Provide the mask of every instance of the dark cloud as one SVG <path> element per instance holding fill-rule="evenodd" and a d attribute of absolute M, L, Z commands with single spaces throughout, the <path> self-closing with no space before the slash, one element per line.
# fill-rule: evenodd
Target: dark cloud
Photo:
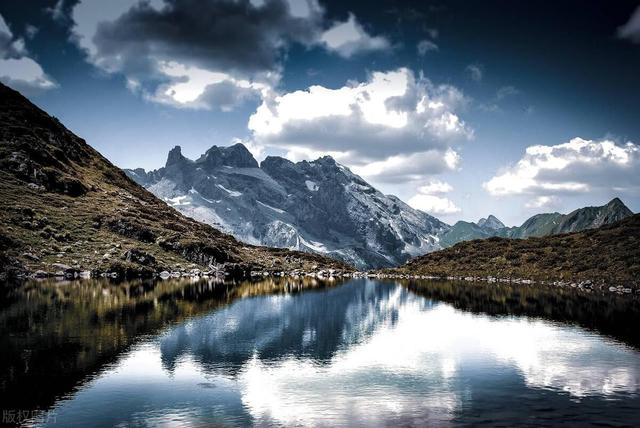
<path fill-rule="evenodd" d="M 211 1 L 189 0 L 167 0 L 163 7 L 155 7 L 147 3 L 138 3 L 114 21 L 100 23 L 92 40 L 96 50 L 95 61 L 111 69 L 132 71 L 136 74 L 153 68 L 156 61 L 178 61 L 209 70 L 222 70 L 247 75 L 276 69 L 284 48 L 291 42 L 309 44 L 318 37 L 320 16 L 318 11 L 311 9 L 307 17 L 292 16 L 288 3 L 280 0 L 269 0 L 257 8 L 247 0 L 223 0 Z"/>

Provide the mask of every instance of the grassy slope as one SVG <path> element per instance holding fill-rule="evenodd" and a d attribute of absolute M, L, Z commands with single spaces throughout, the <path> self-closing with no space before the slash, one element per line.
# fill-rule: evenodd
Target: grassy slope
<path fill-rule="evenodd" d="M 2 203 L 0 214 L 0 275 L 40 269 L 52 272 L 57 269 L 51 264 L 62 263 L 80 269 L 137 273 L 195 265 L 204 269 L 211 261 L 237 263 L 244 269 L 280 270 L 325 268 L 350 269 L 346 265 L 318 255 L 246 245 L 215 229 L 183 216 L 134 182 L 91 147 L 18 93 L 0 83 L 0 196 Z M 155 257 L 155 262 L 138 263 L 124 260 L 123 255 L 127 249 L 136 249 Z"/>
<path fill-rule="evenodd" d="M 640 214 L 636 214 L 612 225 L 586 231 L 560 235 L 522 239 L 493 238 L 463 242 L 449 248 L 412 259 L 406 265 L 386 272 L 410 274 L 441 276 L 494 276 L 502 278 L 522 278 L 544 280 L 591 280 L 612 285 L 622 285 L 640 288 Z"/>

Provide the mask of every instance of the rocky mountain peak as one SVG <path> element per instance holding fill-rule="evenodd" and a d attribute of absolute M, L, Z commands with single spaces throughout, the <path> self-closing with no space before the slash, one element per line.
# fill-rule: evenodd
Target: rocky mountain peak
<path fill-rule="evenodd" d="M 212 146 L 198 161 L 199 163 L 203 163 L 209 168 L 217 168 L 223 166 L 246 168 L 257 168 L 259 165 L 249 150 L 241 143 L 237 143 L 237 144 L 227 147 Z"/>
<path fill-rule="evenodd" d="M 295 164 L 289 160 L 278 156 L 268 156 L 260 163 L 260 168 L 270 175 L 280 173 L 287 170 L 292 170 L 295 168 Z"/>
<path fill-rule="evenodd" d="M 478 226 L 485 228 L 496 230 L 500 229 L 505 227 L 505 226 L 498 218 L 493 215 L 489 215 L 488 218 L 482 218 L 477 222 Z"/>
<path fill-rule="evenodd" d="M 618 210 L 624 213 L 629 215 L 633 214 L 631 210 L 617 197 L 616 197 L 606 204 L 606 207 L 609 209 Z"/>
<path fill-rule="evenodd" d="M 330 165 L 337 165 L 337 163 L 331 156 L 327 155 L 326 155 L 322 157 L 321 157 L 314 161 L 316 163 Z"/>
<path fill-rule="evenodd" d="M 185 159 L 181 152 L 181 148 L 178 144 L 174 148 L 169 151 L 167 159 L 166 164 L 167 167 L 181 162 Z"/>

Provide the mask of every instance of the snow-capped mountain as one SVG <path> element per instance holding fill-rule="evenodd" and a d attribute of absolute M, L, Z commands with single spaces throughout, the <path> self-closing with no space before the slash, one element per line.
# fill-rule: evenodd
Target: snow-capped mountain
<path fill-rule="evenodd" d="M 170 151 L 165 167 L 149 172 L 139 169 L 125 171 L 130 177 L 175 208 L 194 219 L 213 225 L 249 243 L 321 253 L 346 261 L 361 269 L 399 265 L 410 258 L 440 248 L 438 236 L 448 230 L 449 226 L 432 216 L 412 208 L 394 196 L 384 195 L 348 169 L 327 156 L 310 162 L 306 161 L 295 163 L 280 157 L 268 157 L 259 165 L 248 150 L 241 143 L 228 147 L 213 147 L 195 161 L 185 158 L 178 146 Z"/>

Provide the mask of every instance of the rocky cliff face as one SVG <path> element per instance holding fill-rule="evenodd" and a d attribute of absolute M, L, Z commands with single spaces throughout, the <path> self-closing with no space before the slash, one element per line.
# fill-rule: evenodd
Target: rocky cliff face
<path fill-rule="evenodd" d="M 149 172 L 138 169 L 125 171 L 129 176 L 175 208 L 194 219 L 213 225 L 245 242 L 325 254 L 363 269 L 397 265 L 412 257 L 441 248 L 437 237 L 450 227 L 428 214 L 412 208 L 394 196 L 384 195 L 352 172 L 329 157 L 295 163 L 280 157 L 268 157 L 259 165 L 242 143 L 229 147 L 213 147 L 195 161 L 184 158 L 178 146 L 170 152 L 165 167 Z"/>

